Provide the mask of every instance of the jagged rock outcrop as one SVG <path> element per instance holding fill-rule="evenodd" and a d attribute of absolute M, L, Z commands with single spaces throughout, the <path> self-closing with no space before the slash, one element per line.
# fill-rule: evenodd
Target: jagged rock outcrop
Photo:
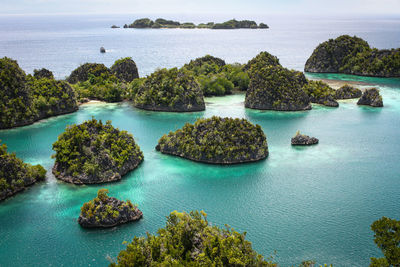
<path fill-rule="evenodd" d="M 100 48 L 100 53 L 106 53 L 106 49 L 103 47 Z"/>
<path fill-rule="evenodd" d="M 169 70 L 165 69 L 158 70 L 147 77 L 144 82 L 140 85 L 136 94 L 133 100 L 134 105 L 138 108 L 155 111 L 184 112 L 200 111 L 205 110 L 205 106 L 203 93 L 192 74 L 186 71 L 175 68 Z"/>
<path fill-rule="evenodd" d="M 37 79 L 45 78 L 50 79 L 54 79 L 54 75 L 53 74 L 50 70 L 43 68 L 39 70 L 35 69 L 34 72 L 33 76 Z"/>
<path fill-rule="evenodd" d="M 21 159 L 17 158 L 15 154 L 7 152 L 7 146 L 4 144 L 0 144 L 0 201 L 12 196 L 21 191 L 22 191 L 29 186 L 34 184 L 45 179 L 46 170 L 40 165 L 33 166 L 29 164 L 24 163 Z"/>
<path fill-rule="evenodd" d="M 308 84 L 304 85 L 303 89 L 307 94 L 309 97 L 311 102 L 314 103 L 323 105 L 331 107 L 337 107 L 339 106 L 338 102 L 334 99 L 334 96 L 335 90 L 333 89 L 327 84 L 321 81 L 316 81 L 310 80 L 309 79 Z"/>
<path fill-rule="evenodd" d="M 194 60 L 191 60 L 187 65 L 186 63 L 184 67 L 188 69 L 192 69 L 196 67 L 200 67 L 205 64 L 209 64 L 210 65 L 214 64 L 220 67 L 222 67 L 226 65 L 225 61 L 224 60 L 210 55 L 206 55 L 206 56 L 198 58 Z"/>
<path fill-rule="evenodd" d="M 243 69 L 246 71 L 249 71 L 252 66 L 257 66 L 255 67 L 260 68 L 268 66 L 281 66 L 281 65 L 278 58 L 265 51 L 264 51 L 260 53 L 255 57 L 249 61 L 248 62 L 244 67 Z"/>
<path fill-rule="evenodd" d="M 368 105 L 374 107 L 383 107 L 383 101 L 378 89 L 376 88 L 372 88 L 370 89 L 366 89 L 357 103 L 359 105 Z"/>
<path fill-rule="evenodd" d="M 399 62 L 400 54 L 400 49 L 382 50 L 371 48 L 367 42 L 362 39 L 355 36 L 353 37 L 347 35 L 343 35 L 335 39 L 331 39 L 318 45 L 308 60 L 305 65 L 305 71 L 308 72 L 333 73 L 341 73 L 365 76 L 384 77 L 400 77 L 400 66 Z"/>
<path fill-rule="evenodd" d="M 208 119 L 199 119 L 193 124 L 186 123 L 183 128 L 162 137 L 159 141 L 155 149 L 163 153 L 177 156 L 200 162 L 215 164 L 233 164 L 257 161 L 268 157 L 268 147 L 266 137 L 263 131 L 259 125 L 254 125 L 244 119 L 221 118 L 215 116 Z"/>
<path fill-rule="evenodd" d="M 137 67 L 135 62 L 129 57 L 127 58 L 123 58 L 116 61 L 115 62 L 111 68 L 111 72 L 119 79 L 124 82 L 130 82 L 137 78 L 139 78 L 139 75 Z"/>
<path fill-rule="evenodd" d="M 83 227 L 88 228 L 103 228 L 112 227 L 129 222 L 136 221 L 142 218 L 143 214 L 138 208 L 139 207 L 133 205 L 129 200 L 125 202 L 109 196 L 107 195 L 108 191 L 107 189 L 100 189 L 98 192 L 97 197 L 90 201 L 86 203 L 81 207 L 81 213 L 78 219 L 78 223 Z"/>
<path fill-rule="evenodd" d="M 67 79 L 68 82 L 72 84 L 76 84 L 76 83 L 85 81 L 89 79 L 89 74 L 91 74 L 97 77 L 104 73 L 109 74 L 110 72 L 108 68 L 103 64 L 93 63 L 85 63 L 74 70 Z"/>
<path fill-rule="evenodd" d="M 297 132 L 295 136 L 291 139 L 291 145 L 301 145 L 299 146 L 312 145 L 316 144 L 320 141 L 317 138 L 313 137 L 309 137 L 308 135 L 304 135 L 299 132 Z"/>
<path fill-rule="evenodd" d="M 335 99 L 347 99 L 360 98 L 362 95 L 362 91 L 359 89 L 346 84 L 336 90 L 334 95 Z"/>
<path fill-rule="evenodd" d="M 76 184 L 92 184 L 110 182 L 120 180 L 123 175 L 136 168 L 143 160 L 143 154 L 139 147 L 135 142 L 132 135 L 124 131 L 114 128 L 109 120 L 106 124 L 93 119 L 78 125 L 68 126 L 65 132 L 61 134 L 53 145 L 53 150 L 57 153 L 52 156 L 56 159 L 53 169 L 53 173 L 57 179 Z"/>
<path fill-rule="evenodd" d="M 248 108 L 264 110 L 292 111 L 309 110 L 311 107 L 309 96 L 303 91 L 303 86 L 308 83 L 303 73 L 291 70 L 289 70 L 278 65 L 276 66 L 265 66 L 259 65 L 251 66 L 250 75 L 250 82 L 249 87 L 246 93 L 245 103 L 245 107 Z"/>

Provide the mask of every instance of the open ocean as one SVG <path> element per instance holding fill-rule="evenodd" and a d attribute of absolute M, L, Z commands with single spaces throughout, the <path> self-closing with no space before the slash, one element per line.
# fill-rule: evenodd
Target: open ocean
<path fill-rule="evenodd" d="M 228 224 L 240 232 L 244 231 L 256 250 L 267 257 L 276 252 L 275 260 L 282 266 L 299 265 L 302 260 L 314 259 L 321 264 L 326 263 L 338 266 L 368 266 L 370 257 L 382 256 L 373 241 L 373 233 L 370 229 L 371 223 L 383 216 L 400 219 L 400 79 L 369 78 L 345 75 L 323 74 L 309 77 L 364 82 L 364 87 L 375 86 L 381 90 L 385 107 L 381 109 L 356 106 L 356 100 L 340 101 L 340 108 L 330 108 L 314 105 L 312 111 L 296 112 L 259 111 L 244 109 L 244 94 L 206 99 L 206 111 L 186 114 L 142 111 L 135 108 L 129 103 L 83 105 L 77 113 L 52 118 L 21 128 L 0 131 L 0 139 L 19 157 L 30 163 L 41 164 L 48 170 L 46 182 L 37 184 L 25 192 L 0 203 L 0 266 L 104 266 L 124 248 L 123 242 L 165 226 L 165 218 L 172 210 L 187 211 L 196 209 L 206 211 L 210 222 L 219 225 Z M 137 63 L 141 77 L 149 74 L 157 68 L 181 66 L 192 59 L 209 54 L 225 59 L 227 63 L 239 62 L 243 64 L 263 50 L 277 56 L 285 67 L 302 70 L 307 59 L 319 43 L 342 34 L 356 35 L 368 41 L 370 45 L 381 49 L 400 47 L 400 18 L 359 17 L 355 18 L 315 18 L 270 16 L 237 18 L 266 22 L 271 28 L 267 30 L 111 29 L 112 24 L 122 25 L 140 17 L 133 15 L 90 15 L 84 16 L 0 16 L 0 57 L 6 56 L 17 60 L 27 73 L 42 67 L 52 70 L 57 78 L 66 78 L 73 69 L 86 62 L 103 63 L 110 67 L 116 59 L 129 56 Z M 51 173 L 53 163 L 51 146 L 67 125 L 82 122 L 94 116 L 104 121 L 112 119 L 113 125 L 132 133 L 144 153 L 145 161 L 135 170 L 116 183 L 90 186 L 76 186 L 57 181 Z M 161 154 L 153 149 L 161 136 L 201 117 L 209 117 L 213 115 L 244 118 L 261 125 L 267 136 L 270 153 L 268 159 L 257 163 L 229 166 L 211 166 Z M 108 229 L 90 230 L 81 229 L 77 222 L 81 205 L 94 197 L 99 188 L 108 188 L 111 196 L 132 200 L 143 212 L 144 218 L 138 222 Z M 290 139 L 298 130 L 319 138 L 321 143 L 313 147 L 297 148 L 290 147 Z M 161 16 L 170 19 L 195 22 L 224 21 L 230 17 L 213 17 Z M 98 51 L 102 45 L 108 50 L 104 55 Z"/>

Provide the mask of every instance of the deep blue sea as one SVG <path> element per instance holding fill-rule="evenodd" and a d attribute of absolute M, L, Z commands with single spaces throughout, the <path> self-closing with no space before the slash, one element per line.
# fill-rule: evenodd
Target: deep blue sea
<path fill-rule="evenodd" d="M 206 111 L 186 114 L 141 111 L 135 108 L 129 103 L 83 105 L 78 112 L 41 121 L 30 126 L 0 131 L 0 138 L 10 149 L 27 162 L 45 166 L 48 170 L 46 182 L 37 184 L 25 192 L 0 203 L 0 266 L 104 266 L 124 248 L 123 242 L 165 226 L 165 217 L 172 211 L 206 210 L 210 222 L 219 225 L 228 224 L 241 232 L 245 231 L 256 250 L 267 257 L 276 251 L 275 260 L 282 266 L 298 265 L 302 260 L 313 259 L 320 263 L 331 263 L 337 266 L 368 266 L 370 257 L 382 256 L 373 241 L 372 222 L 383 216 L 400 219 L 400 80 L 325 74 L 309 76 L 316 78 L 362 82 L 362 88 L 377 86 L 381 91 L 385 107 L 381 109 L 356 106 L 356 100 L 340 101 L 340 108 L 330 108 L 314 105 L 312 111 L 298 112 L 259 111 L 244 109 L 244 94 L 206 99 Z M 204 30 L 166 29 L 154 30 L 110 29 L 111 24 L 122 25 L 140 17 L 132 15 L 88 15 L 84 16 L 0 16 L 0 56 L 15 58 L 27 73 L 32 73 L 33 69 L 45 67 L 53 71 L 57 78 L 65 78 L 74 69 L 84 62 L 98 62 L 111 66 L 116 59 L 129 56 L 136 61 L 141 77 L 149 74 L 157 68 L 181 66 L 191 59 L 209 54 L 223 58 L 229 63 L 237 62 L 245 63 L 261 51 L 267 51 L 279 57 L 284 66 L 302 71 L 306 60 L 319 43 L 342 34 L 358 35 L 377 48 L 400 48 L 400 18 L 359 17 L 347 18 L 318 18 L 267 16 L 253 18 L 271 25 L 269 30 Z M 93 117 L 104 120 L 112 120 L 113 125 L 132 133 L 145 155 L 145 161 L 135 170 L 116 183 L 92 186 L 76 186 L 57 181 L 50 171 L 53 164 L 51 145 L 69 124 L 80 123 Z M 213 115 L 246 118 L 254 123 L 260 124 L 267 136 L 270 153 L 269 159 L 255 163 L 231 166 L 211 166 L 157 153 L 154 148 L 161 136 L 201 117 L 209 117 Z M 137 203 L 145 215 L 141 221 L 104 230 L 85 230 L 79 227 L 77 220 L 82 204 L 96 196 L 97 189 L 106 187 L 110 190 L 110 195 Z M 298 130 L 319 138 L 321 143 L 313 147 L 297 148 L 290 147 L 290 139 Z M 231 17 L 214 17 L 163 16 L 172 19 L 197 22 L 223 21 Z M 99 49 L 103 45 L 107 50 L 107 54 L 100 54 Z"/>

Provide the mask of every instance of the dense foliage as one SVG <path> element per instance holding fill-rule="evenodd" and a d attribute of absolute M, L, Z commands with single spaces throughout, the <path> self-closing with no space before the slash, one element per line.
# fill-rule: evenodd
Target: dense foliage
<path fill-rule="evenodd" d="M 96 77 L 100 76 L 103 74 L 107 76 L 110 74 L 110 70 L 103 64 L 93 63 L 85 63 L 74 70 L 67 79 L 68 82 L 72 84 L 77 84 L 75 83 L 87 81 L 90 77 L 90 75 L 92 75 Z"/>
<path fill-rule="evenodd" d="M 53 145 L 53 150 L 57 153 L 53 156 L 56 158 L 53 172 L 56 177 L 67 182 L 78 184 L 87 183 L 99 183 L 119 180 L 123 175 L 137 167 L 143 161 L 143 154 L 131 135 L 125 131 L 121 131 L 113 127 L 110 121 L 104 124 L 94 118 L 79 125 L 74 125 L 67 127 L 66 131 L 59 136 L 57 141 Z"/>
<path fill-rule="evenodd" d="M 2 58 L 0 61 L 0 106 L 1 110 L 0 117 L 0 129 L 4 128 L 8 128 L 30 124 L 40 119 L 56 115 L 72 112 L 78 109 L 75 93 L 72 89 L 66 82 L 54 80 L 51 72 L 44 69 L 35 72 L 34 76 L 30 75 L 26 76 L 24 72 L 18 65 L 16 61 L 8 58 Z"/>
<path fill-rule="evenodd" d="M 319 45 L 307 61 L 305 67 L 305 71 L 312 72 L 320 72 L 343 73 L 367 76 L 388 77 L 400 77 L 400 49 L 383 50 L 371 49 L 367 42 L 360 38 L 344 35 L 335 39 L 331 39 Z"/>
<path fill-rule="evenodd" d="M 226 64 L 224 60 L 208 55 L 192 60 L 187 64 L 183 68 L 193 73 L 205 96 L 219 96 L 229 94 L 235 89 L 244 91 L 247 90 L 249 82 L 249 75 L 243 70 L 243 66 L 239 64 Z"/>
<path fill-rule="evenodd" d="M 171 69 L 161 69 L 156 71 L 147 77 L 144 82 L 140 84 L 136 94 L 133 98 L 134 104 L 136 107 L 149 110 L 162 111 L 200 111 L 205 109 L 204 98 L 201 90 L 193 75 L 189 72 L 184 70 L 178 70 L 176 67 Z"/>
<path fill-rule="evenodd" d="M 37 79 L 46 78 L 50 79 L 54 79 L 54 75 L 53 74 L 50 70 L 43 68 L 39 70 L 35 69 L 34 72 L 33 76 Z"/>
<path fill-rule="evenodd" d="M 25 163 L 21 160 L 13 153 L 8 153 L 6 144 L 0 144 L 0 200 L 7 198 L 22 190 L 26 187 L 33 184 L 38 181 L 41 181 L 45 179 L 46 170 L 40 165 L 33 166 Z"/>
<path fill-rule="evenodd" d="M 379 267 L 400 266 L 400 221 L 399 221 L 385 217 L 382 218 L 374 222 L 371 226 L 371 228 L 374 233 L 374 241 L 377 246 L 381 249 L 384 256 L 383 258 L 371 258 L 371 262 L 370 267 Z"/>
<path fill-rule="evenodd" d="M 264 23 L 257 24 L 255 21 L 247 20 L 237 21 L 239 20 L 234 19 L 221 23 L 216 23 L 212 22 L 206 23 L 201 23 L 197 25 L 191 22 L 181 23 L 177 21 L 162 19 L 164 18 L 159 18 L 154 21 L 148 18 L 142 18 L 136 20 L 131 24 L 125 24 L 123 28 L 157 28 L 155 29 L 162 28 L 197 28 L 220 29 L 258 29 L 256 28 L 265 29 L 269 29 L 268 25 Z M 113 25 L 113 26 L 118 27 Z"/>
<path fill-rule="evenodd" d="M 321 81 L 317 81 L 309 80 L 307 84 L 303 86 L 303 90 L 306 92 L 309 97 L 311 102 L 314 103 L 332 107 L 337 107 L 339 106 L 338 102 L 334 99 L 335 90 L 332 88 L 327 84 Z"/>
<path fill-rule="evenodd" d="M 139 78 L 138 70 L 135 62 L 129 57 L 125 58 L 123 58 L 116 61 L 113 65 L 110 70 L 117 78 L 123 82 L 130 82 L 137 78 Z"/>
<path fill-rule="evenodd" d="M 248 108 L 268 110 L 294 111 L 311 109 L 309 96 L 303 91 L 303 86 L 307 84 L 307 81 L 303 73 L 291 70 L 289 70 L 278 65 L 276 66 L 270 65 L 256 64 L 250 68 L 250 82 L 249 87 L 246 93 L 245 106 Z"/>
<path fill-rule="evenodd" d="M 261 52 L 257 55 L 257 56 L 250 60 L 248 62 L 244 67 L 244 71 L 248 71 L 254 66 L 255 69 L 259 69 L 263 67 L 270 66 L 281 66 L 281 65 L 278 58 L 265 51 Z"/>
<path fill-rule="evenodd" d="M 259 125 L 254 125 L 245 119 L 222 118 L 214 116 L 208 119 L 199 119 L 193 124 L 186 123 L 183 128 L 162 137 L 159 141 L 156 149 L 164 153 L 178 156 L 201 162 L 220 164 L 229 164 L 256 161 L 268 157 L 268 149 L 266 137 L 263 131 Z"/>
<path fill-rule="evenodd" d="M 334 95 L 335 99 L 347 99 L 358 98 L 362 96 L 362 91 L 359 89 L 351 86 L 347 84 L 343 85 L 343 86 L 336 90 Z"/>
<path fill-rule="evenodd" d="M 147 238 L 142 238 L 135 237 L 131 243 L 127 245 L 126 250 L 122 250 L 119 254 L 116 263 L 112 263 L 111 266 L 200 266 L 277 266 L 266 260 L 259 254 L 252 249 L 251 242 L 246 240 L 246 233 L 240 234 L 228 226 L 224 229 L 211 225 L 207 219 L 207 215 L 203 212 L 194 211 L 189 214 L 173 211 L 167 218 L 166 227 L 159 229 L 157 235 L 147 234 Z"/>
<path fill-rule="evenodd" d="M 107 195 L 108 191 L 107 189 L 98 189 L 97 197 L 90 201 L 83 204 L 80 215 L 78 219 L 79 224 L 84 227 L 111 227 L 120 224 L 140 219 L 142 216 L 142 212 L 136 207 L 138 206 L 132 204 L 130 200 L 128 200 L 125 202 L 109 196 Z"/>

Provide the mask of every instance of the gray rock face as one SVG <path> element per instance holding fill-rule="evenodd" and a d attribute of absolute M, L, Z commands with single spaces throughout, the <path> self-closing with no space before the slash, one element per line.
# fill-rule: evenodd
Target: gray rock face
<path fill-rule="evenodd" d="M 117 60 L 111 68 L 111 72 L 119 79 L 125 82 L 130 82 L 139 77 L 138 69 L 136 63 L 130 58 L 125 58 L 123 59 Z"/>
<path fill-rule="evenodd" d="M 359 89 L 346 84 L 337 90 L 335 92 L 335 99 L 347 99 L 360 98 L 362 95 L 362 91 Z"/>
<path fill-rule="evenodd" d="M 383 101 L 378 89 L 376 88 L 372 88 L 370 89 L 366 89 L 361 97 L 357 103 L 359 105 L 368 105 L 374 107 L 383 107 Z"/>
<path fill-rule="evenodd" d="M 103 47 L 100 48 L 100 53 L 106 53 L 106 49 Z"/>
<path fill-rule="evenodd" d="M 299 146 L 312 145 L 316 144 L 320 141 L 317 138 L 313 137 L 308 137 L 310 136 L 300 134 L 300 132 L 297 132 L 296 136 L 294 136 L 291 140 L 291 145 L 301 145 Z"/>
<path fill-rule="evenodd" d="M 100 198 L 98 202 L 93 201 L 95 206 L 95 210 L 94 214 L 90 215 L 83 212 L 82 211 L 78 219 L 78 223 L 83 227 L 88 228 L 105 228 L 112 227 L 129 222 L 138 220 L 142 218 L 143 214 L 138 208 L 134 206 L 130 206 L 127 202 L 121 201 L 117 199 L 112 197 L 108 197 L 107 199 L 101 200 Z"/>

